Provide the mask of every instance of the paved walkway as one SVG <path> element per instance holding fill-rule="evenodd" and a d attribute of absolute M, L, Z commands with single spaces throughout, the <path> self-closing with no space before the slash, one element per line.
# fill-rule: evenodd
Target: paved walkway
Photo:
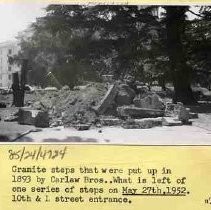
<path fill-rule="evenodd" d="M 0 136 L 1 140 L 6 142 L 10 141 L 21 142 L 33 142 L 44 143 L 48 142 L 59 143 L 92 143 L 115 144 L 127 144 L 150 145 L 156 145 L 160 144 L 167 145 L 194 145 L 202 144 L 207 145 L 211 145 L 211 113 L 207 113 L 205 114 L 200 114 L 199 119 L 195 119 L 192 126 L 156 127 L 149 129 L 124 129 L 120 127 L 106 127 L 98 129 L 94 128 L 86 131 L 78 131 L 72 128 L 65 128 L 61 127 L 57 128 L 52 128 L 38 129 L 33 126 L 20 125 L 16 122 L 0 122 Z M 37 131 L 39 132 L 34 132 L 28 133 L 29 130 Z M 1 138 L 5 136 L 7 137 L 5 139 Z M 19 135 L 20 138 L 16 139 Z M 24 135 L 20 137 L 23 133 Z"/>
<path fill-rule="evenodd" d="M 41 132 L 32 132 L 18 140 L 22 142 L 48 142 L 59 143 L 63 142 L 68 143 L 85 143 L 124 144 L 152 145 L 156 145 L 160 144 L 167 145 L 195 145 L 200 144 L 207 145 L 211 145 L 211 128 L 210 130 L 198 127 L 193 125 L 191 126 L 157 127 L 149 129 L 124 129 L 120 127 L 107 127 L 100 129 L 92 129 L 85 131 L 78 131 L 74 129 L 66 128 L 49 128 L 45 129 Z"/>

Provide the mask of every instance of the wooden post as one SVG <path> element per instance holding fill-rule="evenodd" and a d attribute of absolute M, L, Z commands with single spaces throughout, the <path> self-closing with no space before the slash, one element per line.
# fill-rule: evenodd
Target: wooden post
<path fill-rule="evenodd" d="M 14 73 L 13 74 L 13 82 L 12 86 L 13 94 L 13 105 L 16 107 L 23 107 L 24 105 L 24 96 L 25 92 L 26 76 L 27 70 L 28 60 L 24 59 L 22 61 L 21 76 L 21 80 L 19 83 L 19 77 L 18 72 Z"/>
<path fill-rule="evenodd" d="M 14 107 L 19 107 L 19 99 L 18 101 L 20 88 L 19 81 L 19 77 L 18 72 L 14 73 L 12 75 L 13 82 L 12 86 L 13 96 L 13 103 L 12 105 L 16 106 Z"/>

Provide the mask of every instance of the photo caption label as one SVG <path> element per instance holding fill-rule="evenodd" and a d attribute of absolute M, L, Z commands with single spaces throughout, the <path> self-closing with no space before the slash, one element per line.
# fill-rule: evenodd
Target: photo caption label
<path fill-rule="evenodd" d="M 104 209 L 135 209 L 139 208 L 146 209 L 151 209 L 159 207 L 163 209 L 183 209 L 192 209 L 194 210 L 207 209 L 211 202 L 211 191 L 209 187 L 211 180 L 209 175 L 211 170 L 211 147 L 205 146 L 124 146 L 86 145 L 27 145 L 23 146 L 15 145 L 2 145 L 0 149 L 1 190 L 0 195 L 0 207 L 6 210 L 30 208 L 30 210 L 37 209 L 58 209 L 65 210 L 70 207 L 74 207 L 74 209 L 97 209 L 101 207 Z"/>

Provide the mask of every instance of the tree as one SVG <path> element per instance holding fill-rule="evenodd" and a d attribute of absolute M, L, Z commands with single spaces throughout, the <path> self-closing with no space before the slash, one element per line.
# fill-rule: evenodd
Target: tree
<path fill-rule="evenodd" d="M 165 17 L 162 21 L 155 13 L 161 7 L 155 6 L 104 5 L 89 6 L 79 5 L 49 5 L 46 9 L 46 16 L 38 19 L 31 27 L 32 33 L 27 40 L 22 39 L 22 51 L 28 53 L 33 67 L 34 75 L 43 76 L 50 71 L 55 75 L 62 84 L 67 84 L 73 86 L 83 80 L 99 80 L 101 75 L 105 73 L 111 73 L 115 75 L 116 79 L 122 78 L 125 74 L 130 74 L 143 81 L 150 82 L 154 79 L 159 80 L 165 89 L 165 80 L 172 80 L 175 91 L 174 101 L 180 101 L 186 104 L 195 102 L 191 88 L 192 74 L 194 67 L 193 63 L 196 61 L 198 67 L 203 59 L 207 65 L 209 60 L 202 58 L 203 53 L 194 51 L 194 41 L 195 37 L 200 38 L 197 34 L 192 21 L 186 19 L 186 14 L 189 10 L 189 6 L 167 6 L 163 7 L 165 11 Z M 189 31 L 193 31 L 192 40 L 188 36 Z M 199 20 L 194 20 L 198 24 Z"/>
<path fill-rule="evenodd" d="M 208 6 L 202 6 L 198 8 L 199 12 L 196 15 L 197 19 L 193 19 L 193 20 L 188 22 L 186 33 L 185 35 L 186 39 L 185 47 L 187 52 L 187 58 L 189 63 L 192 68 L 193 72 L 193 82 L 198 83 L 204 87 L 205 87 L 209 88 L 210 84 L 211 66 L 211 14 L 210 7 Z"/>
<path fill-rule="evenodd" d="M 169 7 L 164 7 L 166 11 L 166 16 L 165 20 L 166 24 L 167 47 L 170 64 L 170 68 L 172 75 L 173 83 L 175 92 L 174 96 L 173 101 L 177 102 L 179 101 L 185 104 L 189 104 L 195 102 L 191 88 L 191 67 L 187 64 L 186 53 L 184 47 L 184 39 L 186 24 L 186 13 L 189 7 L 187 6 L 167 6 Z"/>
<path fill-rule="evenodd" d="M 44 68 L 46 72 L 51 71 L 60 79 L 61 83 L 70 85 L 76 83 L 84 78 L 89 79 L 93 78 L 96 79 L 102 74 L 107 73 L 113 73 L 117 79 L 129 73 L 139 77 L 143 71 L 143 67 L 145 63 L 154 63 L 159 52 L 159 36 L 160 30 L 159 23 L 156 16 L 151 12 L 156 8 L 149 7 L 105 5 L 89 6 L 63 5 L 51 5 L 46 8 L 47 14 L 45 17 L 38 19 L 32 27 L 33 33 L 30 39 L 22 42 L 22 49 L 30 54 L 33 61 L 33 66 L 39 65 L 34 72 Z"/>

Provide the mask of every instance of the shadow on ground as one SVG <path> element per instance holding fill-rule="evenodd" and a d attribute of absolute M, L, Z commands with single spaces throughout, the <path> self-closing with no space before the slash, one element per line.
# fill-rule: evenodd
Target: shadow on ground
<path fill-rule="evenodd" d="M 45 139 L 41 142 L 80 142 L 87 143 L 85 142 L 90 143 L 92 142 L 93 143 L 97 143 L 98 141 L 98 140 L 93 138 L 89 138 L 85 139 L 78 136 L 68 136 L 67 138 L 60 140 L 51 138 Z"/>
<path fill-rule="evenodd" d="M 10 140 L 10 138 L 8 136 L 4 135 L 0 135 L 0 142 L 9 142 Z"/>
<path fill-rule="evenodd" d="M 18 138 L 21 134 L 16 134 L 18 135 L 11 135 L 13 136 L 5 135 L 0 135 L 0 142 L 34 142 L 34 141 L 33 139 L 28 137 Z"/>
<path fill-rule="evenodd" d="M 97 143 L 98 141 L 97 139 L 91 138 L 82 138 L 78 136 L 69 136 L 63 139 L 56 139 L 52 138 L 44 139 L 43 138 L 42 143 L 51 142 L 51 143 L 56 142 L 67 142 L 78 143 L 76 142 L 83 143 Z M 34 139 L 27 137 L 23 137 L 19 139 L 18 138 L 16 142 L 36 142 L 36 139 Z M 9 142 L 11 142 L 10 140 Z"/>

